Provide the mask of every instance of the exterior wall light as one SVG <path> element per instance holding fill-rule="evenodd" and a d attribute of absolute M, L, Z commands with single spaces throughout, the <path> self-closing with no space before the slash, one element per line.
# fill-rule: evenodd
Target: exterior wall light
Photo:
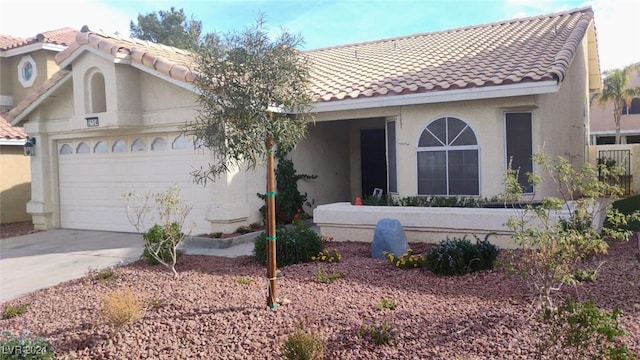
<path fill-rule="evenodd" d="M 24 156 L 34 156 L 35 152 L 36 138 L 32 137 L 27 137 L 27 139 L 23 147 L 24 152 Z"/>

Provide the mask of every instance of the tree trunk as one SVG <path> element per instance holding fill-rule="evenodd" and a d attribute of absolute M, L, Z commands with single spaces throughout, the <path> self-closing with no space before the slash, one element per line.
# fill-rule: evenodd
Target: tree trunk
<path fill-rule="evenodd" d="M 271 309 L 275 309 L 277 305 L 276 252 L 276 225 L 275 202 L 276 189 L 275 184 L 274 146 L 272 137 L 268 137 L 266 141 L 267 157 L 267 188 L 266 192 L 267 222 L 267 239 L 266 243 L 267 249 L 267 274 L 269 285 L 267 299 L 267 306 Z"/>
<path fill-rule="evenodd" d="M 620 125 L 622 114 L 623 104 L 624 100 L 619 99 L 614 102 L 614 121 L 616 126 L 615 143 L 616 144 L 620 144 L 621 142 L 621 134 Z"/>

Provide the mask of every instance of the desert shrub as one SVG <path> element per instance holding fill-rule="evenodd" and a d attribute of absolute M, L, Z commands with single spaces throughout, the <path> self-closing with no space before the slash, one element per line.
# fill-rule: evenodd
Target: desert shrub
<path fill-rule="evenodd" d="M 237 279 L 237 283 L 241 285 L 249 285 L 255 282 L 254 281 L 252 278 L 246 277 L 240 277 Z"/>
<path fill-rule="evenodd" d="M 395 254 L 384 251 L 383 250 L 383 254 L 395 267 L 405 269 L 422 268 L 427 265 L 427 256 L 423 254 L 413 254 L 413 251 L 409 248 L 405 253 L 400 256 L 396 256 Z"/>
<path fill-rule="evenodd" d="M 572 277 L 575 282 L 592 282 L 596 281 L 598 272 L 597 269 L 576 269 L 573 274 L 573 277 Z"/>
<path fill-rule="evenodd" d="M 2 331 L 0 334 L 0 360 L 52 360 L 56 359 L 53 346 L 45 337 L 35 336 L 26 331 L 18 335 L 8 331 Z"/>
<path fill-rule="evenodd" d="M 111 281 L 116 280 L 119 276 L 117 269 L 124 264 L 124 260 L 120 260 L 119 263 L 109 267 L 101 268 L 103 269 L 93 268 L 89 267 L 87 274 L 90 278 L 103 284 L 109 285 Z"/>
<path fill-rule="evenodd" d="M 144 248 L 141 257 L 151 265 L 157 265 L 163 263 L 169 263 L 173 262 L 174 254 L 177 259 L 184 253 L 182 251 L 175 249 L 185 236 L 179 224 L 175 222 L 168 225 L 170 226 L 155 225 L 143 234 Z"/>
<path fill-rule="evenodd" d="M 624 345 L 620 345 L 615 342 L 617 337 L 625 335 L 625 331 L 618 322 L 618 318 L 621 314 L 620 309 L 615 309 L 611 312 L 601 310 L 592 302 L 577 302 L 569 300 L 555 310 L 545 309 L 540 321 L 548 325 L 547 331 L 537 345 L 538 355 L 549 355 L 555 359 L 633 359 L 637 357 Z"/>
<path fill-rule="evenodd" d="M 264 224 L 259 222 L 254 222 L 249 225 L 249 226 L 252 231 L 263 229 L 264 229 Z"/>
<path fill-rule="evenodd" d="M 335 248 L 331 250 L 324 250 L 320 252 L 316 255 L 311 258 L 312 261 L 331 263 L 335 263 L 340 262 L 342 257 L 341 256 L 338 252 Z"/>
<path fill-rule="evenodd" d="M 148 308 L 153 309 L 159 309 L 164 307 L 169 303 L 165 299 L 157 297 L 152 297 L 146 300 Z"/>
<path fill-rule="evenodd" d="M 133 323 L 142 316 L 144 305 L 143 301 L 140 300 L 133 291 L 129 289 L 114 291 L 104 296 L 101 300 L 100 314 L 113 329 L 113 334 L 119 331 L 125 325 Z"/>
<path fill-rule="evenodd" d="M 252 232 L 252 229 L 248 226 L 239 226 L 236 230 L 235 232 L 241 234 L 246 234 Z"/>
<path fill-rule="evenodd" d="M 599 172 L 613 176 L 605 166 L 599 168 L 587 163 L 579 168 L 574 168 L 570 161 L 563 157 L 551 157 L 543 153 L 534 154 L 534 160 L 540 169 L 545 171 L 555 184 L 561 196 L 544 198 L 540 207 L 527 206 L 513 209 L 515 214 L 505 224 L 514 232 L 514 241 L 522 250 L 522 256 L 513 258 L 512 263 L 515 270 L 527 280 L 532 288 L 537 290 L 542 308 L 554 309 L 553 294 L 561 289 L 565 283 L 575 281 L 574 274 L 581 261 L 596 254 L 606 253 L 609 245 L 603 240 L 603 236 L 609 236 L 616 239 L 627 239 L 630 231 L 617 227 L 635 215 L 627 216 L 608 217 L 615 224 L 610 228 L 603 228 L 601 234 L 591 227 L 592 221 L 608 209 L 601 202 L 604 197 L 614 199 L 623 192 L 619 187 L 599 180 Z M 505 198 L 518 202 L 522 201 L 523 186 L 518 181 L 518 171 L 510 168 L 505 172 Z M 539 174 L 528 174 L 529 182 L 534 188 L 543 180 Z M 563 209 L 573 209 L 568 219 L 557 220 L 557 211 Z"/>
<path fill-rule="evenodd" d="M 6 305 L 1 314 L 2 319 L 8 319 L 16 317 L 22 315 L 27 311 L 30 304 L 28 303 L 22 303 L 24 304 L 12 305 Z"/>
<path fill-rule="evenodd" d="M 426 256 L 426 268 L 436 274 L 441 275 L 459 275 L 493 268 L 499 252 L 499 249 L 488 241 L 488 237 L 492 234 L 488 234 L 483 241 L 476 237 L 476 244 L 472 243 L 465 237 L 442 240 L 437 246 L 430 249 Z"/>
<path fill-rule="evenodd" d="M 394 300 L 390 299 L 382 298 L 380 302 L 376 305 L 376 309 L 381 311 L 386 309 L 391 310 L 395 310 L 397 305 L 396 304 Z"/>
<path fill-rule="evenodd" d="M 308 225 L 303 222 L 294 222 L 294 225 L 290 227 L 282 227 L 277 229 L 276 250 L 276 262 L 278 266 L 285 266 L 298 263 L 312 262 L 312 257 L 322 251 L 324 247 L 324 241 L 322 237 L 311 229 Z M 267 243 L 266 233 L 264 232 L 255 238 L 253 254 L 256 261 L 265 266 L 267 259 L 266 248 Z"/>
<path fill-rule="evenodd" d="M 195 223 L 191 224 L 190 229 L 185 233 L 184 229 L 186 220 L 192 210 L 191 206 L 185 205 L 180 195 L 180 188 L 174 184 L 166 192 L 148 193 L 142 196 L 134 192 L 126 193 L 121 196 L 125 202 L 127 218 L 137 231 L 142 234 L 144 245 L 142 257 L 151 263 L 158 263 L 162 264 L 173 272 L 175 278 L 179 277 L 175 267 L 178 258 L 182 253 L 178 249 L 187 235 L 194 227 Z M 149 228 L 148 224 L 156 224 Z"/>
<path fill-rule="evenodd" d="M 341 272 L 337 272 L 334 270 L 330 273 L 325 272 L 322 268 L 318 268 L 315 274 L 315 279 L 317 282 L 330 284 L 332 283 L 336 280 L 345 277 L 345 274 Z"/>
<path fill-rule="evenodd" d="M 392 323 L 388 320 L 384 320 L 382 323 L 372 322 L 365 322 L 361 324 L 357 324 L 355 327 L 356 336 L 366 341 L 379 346 L 392 344 L 397 332 Z"/>
<path fill-rule="evenodd" d="M 317 335 L 307 331 L 302 328 L 298 328 L 293 334 L 289 335 L 282 348 L 282 355 L 284 359 L 291 360 L 320 360 L 324 358 L 324 354 L 326 347 L 326 341 Z"/>

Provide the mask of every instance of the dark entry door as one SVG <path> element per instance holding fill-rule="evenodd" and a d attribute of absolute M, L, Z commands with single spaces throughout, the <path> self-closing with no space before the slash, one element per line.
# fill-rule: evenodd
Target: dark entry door
<path fill-rule="evenodd" d="M 386 156 L 385 139 L 385 129 L 368 129 L 366 130 L 361 130 L 361 162 L 362 196 L 370 196 L 373 192 L 374 188 L 379 188 L 383 190 L 383 194 L 387 192 Z"/>

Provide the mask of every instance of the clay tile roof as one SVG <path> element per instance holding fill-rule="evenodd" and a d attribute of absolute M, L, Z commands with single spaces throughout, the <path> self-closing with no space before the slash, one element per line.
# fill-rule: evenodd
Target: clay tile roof
<path fill-rule="evenodd" d="M 192 58 L 192 54 L 188 51 L 147 41 L 129 37 L 125 37 L 117 35 L 108 35 L 101 32 L 89 30 L 86 26 L 76 35 L 75 43 L 56 55 L 56 60 L 59 64 L 71 56 L 76 50 L 82 46 L 89 46 L 116 57 L 129 57 L 132 62 L 140 64 L 157 71 L 164 75 L 183 82 L 193 81 L 194 76 L 191 71 Z"/>
<path fill-rule="evenodd" d="M 0 113 L 0 139 L 26 139 L 27 136 L 22 127 L 14 127 L 10 125 L 9 121 L 5 117 L 6 113 L 3 109 Z"/>
<path fill-rule="evenodd" d="M 588 7 L 565 12 L 443 31 L 321 49 L 304 52 L 311 62 L 312 90 L 313 96 L 320 101 L 327 101 L 425 92 L 554 80 L 562 81 L 582 39 L 593 19 L 593 11 Z M 353 84 L 361 85 L 357 92 L 353 90 Z"/>
<path fill-rule="evenodd" d="M 75 41 L 75 37 L 78 31 L 68 27 L 63 28 L 40 33 L 35 36 L 27 38 L 21 38 L 8 35 L 0 35 L 0 50 L 7 50 L 37 43 L 43 43 L 67 46 Z"/>
<path fill-rule="evenodd" d="M 7 121 L 11 123 L 15 118 L 30 106 L 47 91 L 57 84 L 71 72 L 71 70 L 62 69 L 53 74 L 50 78 L 44 81 L 43 84 L 32 90 L 29 94 L 7 113 L 3 116 Z"/>
<path fill-rule="evenodd" d="M 316 100 L 322 102 L 472 88 L 544 81 L 562 82 L 580 44 L 593 20 L 593 13 L 590 6 L 564 12 L 449 30 L 333 47 L 303 52 L 311 64 L 311 93 Z M 89 46 L 115 57 L 125 58 L 178 81 L 191 82 L 195 79 L 193 54 L 187 51 L 134 38 L 91 31 L 85 26 L 75 36 L 75 41 L 55 56 L 60 65 L 82 47 Z M 17 105 L 7 116 L 8 121 L 14 119 L 48 90 L 68 74 L 69 70 L 61 70 Z M 43 39 L 59 39 L 61 35 L 55 31 L 41 34 Z M 5 37 L 0 36 L 0 44 L 4 44 Z"/>

